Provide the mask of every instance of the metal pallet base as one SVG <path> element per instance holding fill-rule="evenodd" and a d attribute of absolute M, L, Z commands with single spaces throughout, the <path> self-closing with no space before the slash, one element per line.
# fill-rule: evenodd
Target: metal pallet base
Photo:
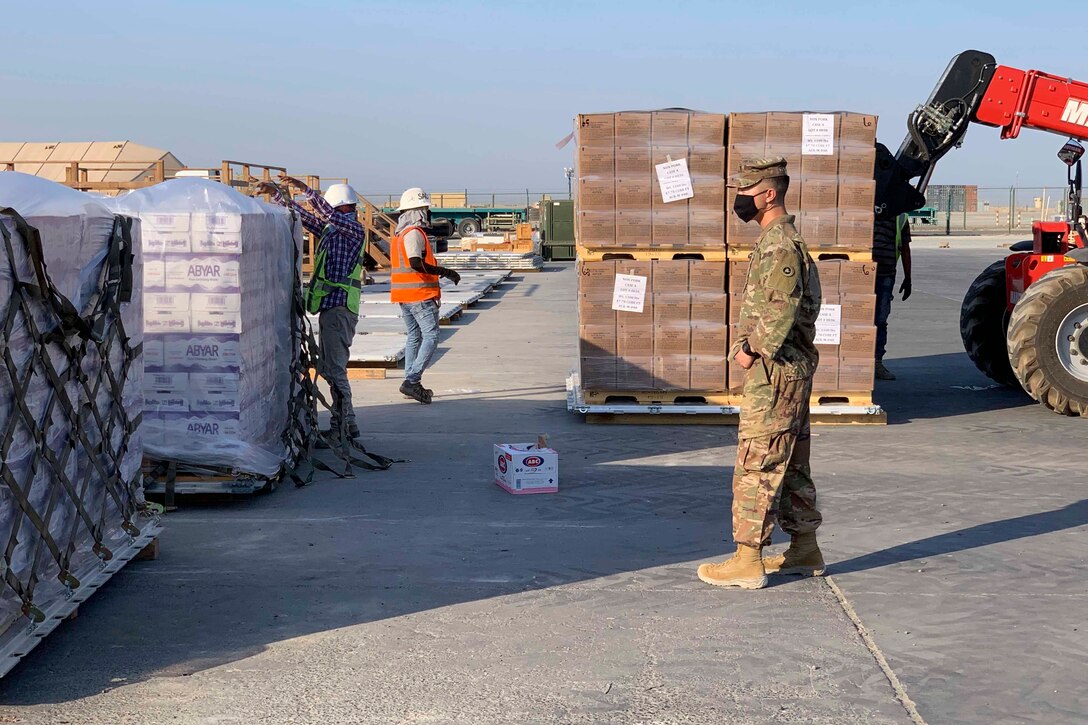
<path fill-rule="evenodd" d="M 148 522 L 142 527 L 140 536 L 130 541 L 128 545 L 114 553 L 114 557 L 109 562 L 101 562 L 93 568 L 76 575 L 82 584 L 79 588 L 70 592 L 70 596 L 58 600 L 41 609 L 46 617 L 42 622 L 36 623 L 23 616 L 10 625 L 23 631 L 0 647 L 0 677 L 4 676 L 62 622 L 70 616 L 86 600 L 126 564 L 134 558 L 162 532 L 162 526 L 157 518 Z"/>
<path fill-rule="evenodd" d="M 731 425 L 738 424 L 741 407 L 733 405 L 667 405 L 613 404 L 586 404 L 578 375 L 575 371 L 567 380 L 567 407 L 569 412 L 586 415 L 587 422 L 612 423 L 622 423 L 657 422 L 661 424 L 698 422 L 690 418 L 696 418 L 701 422 Z M 886 424 L 886 412 L 876 404 L 864 406 L 838 405 L 818 405 L 810 408 L 814 424 L 864 424 L 879 425 Z"/>

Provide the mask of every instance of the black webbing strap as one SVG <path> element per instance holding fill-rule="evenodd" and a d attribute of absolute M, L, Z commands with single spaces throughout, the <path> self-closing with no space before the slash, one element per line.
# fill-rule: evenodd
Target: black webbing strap
<path fill-rule="evenodd" d="M 142 416 L 130 416 L 124 405 L 125 388 L 133 365 L 138 364 L 142 346 L 133 346 L 123 324 L 121 304 L 132 300 L 134 254 L 130 219 L 116 216 L 93 297 L 82 314 L 57 288 L 48 275 L 41 234 L 13 209 L 2 208 L 0 214 L 8 218 L 22 241 L 31 280 L 22 275 L 11 233 L 2 222 L 0 228 L 13 287 L 1 317 L 3 337 L 0 341 L 0 372 L 12 390 L 11 411 L 0 432 L 0 476 L 19 511 L 3 549 L 3 582 L 21 599 L 23 613 L 40 622 L 41 611 L 32 601 L 39 575 L 48 570 L 48 557 L 56 563 L 58 579 L 69 589 L 80 585 L 72 570 L 74 556 L 88 545 L 103 562 L 114 556 L 105 539 L 113 528 L 111 516 L 121 515 L 120 527 L 132 538 L 141 534 L 133 519 L 147 510 L 140 494 L 139 472 L 130 481 L 123 478 L 122 465 Z M 25 474 L 20 478 L 10 464 L 17 434 L 32 440 L 33 448 Z M 13 557 L 30 547 L 29 568 L 21 571 L 13 567 Z M 43 409 L 35 414 L 27 401 L 35 389 Z M 17 330 L 29 340 L 15 349 L 9 343 Z M 46 477 L 45 497 L 38 481 Z M 52 435 L 59 426 L 64 428 L 63 436 Z M 63 513 L 68 525 L 56 518 Z"/>

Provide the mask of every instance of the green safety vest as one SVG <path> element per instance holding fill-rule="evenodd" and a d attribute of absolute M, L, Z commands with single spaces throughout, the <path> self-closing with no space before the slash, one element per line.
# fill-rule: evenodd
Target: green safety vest
<path fill-rule="evenodd" d="M 311 314 L 317 314 L 324 298 L 336 289 L 341 289 L 347 292 L 347 308 L 355 315 L 359 314 L 363 274 L 363 260 L 365 252 L 365 246 L 360 252 L 359 257 L 346 282 L 336 282 L 329 279 L 325 273 L 325 265 L 327 257 L 327 250 L 324 244 L 326 237 L 334 228 L 330 225 L 326 225 L 318 242 L 313 275 L 310 281 L 306 299 L 307 311 Z"/>
<path fill-rule="evenodd" d="M 896 224 L 896 261 L 900 259 L 901 252 L 902 232 L 909 219 L 909 214 L 904 213 L 897 217 Z"/>

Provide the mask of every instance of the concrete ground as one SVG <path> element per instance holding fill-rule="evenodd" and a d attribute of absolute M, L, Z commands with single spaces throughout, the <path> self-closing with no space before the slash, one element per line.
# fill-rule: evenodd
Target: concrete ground
<path fill-rule="evenodd" d="M 167 517 L 160 560 L 130 565 L 0 683 L 0 723 L 675 722 L 941 723 L 1071 722 L 1088 720 L 1085 689 L 1088 511 L 1084 422 L 1051 415 L 1018 392 L 991 388 L 962 353 L 958 337 L 959 299 L 975 274 L 999 254 L 997 239 L 972 245 L 917 249 L 915 296 L 894 306 L 889 364 L 900 380 L 878 386 L 877 398 L 889 411 L 888 427 L 818 428 L 813 463 L 826 521 L 821 533 L 833 576 L 819 580 L 778 579 L 763 591 L 718 590 L 699 583 L 693 570 L 729 549 L 729 481 L 736 438 L 732 427 L 588 426 L 565 410 L 563 383 L 575 355 L 575 277 L 571 264 L 519 278 L 445 331 L 441 357 L 426 380 L 437 392 L 435 405 L 419 406 L 396 395 L 397 380 L 358 382 L 356 400 L 370 448 L 411 462 L 345 481 L 323 476 L 312 487 L 181 509 Z M 491 483 L 492 443 L 532 439 L 546 432 L 561 455 L 561 493 L 514 498 Z"/>

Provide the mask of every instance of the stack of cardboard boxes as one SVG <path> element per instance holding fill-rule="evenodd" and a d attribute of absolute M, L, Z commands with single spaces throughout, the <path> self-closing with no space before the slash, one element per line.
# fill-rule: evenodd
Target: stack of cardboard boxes
<path fill-rule="evenodd" d="M 583 115 L 577 118 L 578 242 L 583 248 L 721 248 L 725 245 L 725 115 L 682 111 L 657 111 Z M 665 203 L 654 167 L 680 159 L 686 161 L 693 196 Z"/>
<path fill-rule="evenodd" d="M 592 391 L 725 391 L 727 387 L 728 302 L 725 292 L 725 267 L 724 263 L 695 260 L 656 260 L 650 261 L 607 260 L 579 262 L 580 364 L 583 388 Z M 642 313 L 612 310 L 616 274 L 638 275 L 647 279 L 647 290 Z"/>
<path fill-rule="evenodd" d="M 786 208 L 796 215 L 798 229 L 813 251 L 832 249 L 862 250 L 871 248 L 874 216 L 876 116 L 849 113 L 771 113 L 731 113 L 729 121 L 728 174 L 736 173 L 746 159 L 781 155 L 786 161 L 791 184 L 786 197 Z M 735 215 L 730 215 L 727 235 L 730 246 L 751 246 L 759 235 L 758 225 L 742 223 Z M 731 189 L 726 202 L 731 209 L 736 192 Z"/>
<path fill-rule="evenodd" d="M 745 372 L 726 358 L 732 331 L 738 321 L 749 263 L 743 260 L 759 236 L 758 224 L 743 224 L 730 212 L 735 192 L 726 190 L 726 180 L 746 159 L 770 156 L 786 157 L 791 183 L 785 202 L 818 262 L 823 291 L 823 310 L 818 330 L 821 361 L 813 386 L 818 393 L 871 391 L 873 386 L 875 267 L 868 260 L 872 242 L 876 116 L 847 113 L 781 113 L 731 114 L 727 130 L 724 115 L 669 111 L 582 115 L 576 120 L 578 193 L 576 234 L 580 252 L 585 258 L 579 264 L 581 386 L 587 391 L 645 391 L 740 392 Z M 693 192 L 689 198 L 665 202 L 655 166 L 685 160 Z M 612 309 L 617 273 L 645 279 L 645 293 L 641 313 Z M 726 243 L 735 262 L 725 263 Z"/>

